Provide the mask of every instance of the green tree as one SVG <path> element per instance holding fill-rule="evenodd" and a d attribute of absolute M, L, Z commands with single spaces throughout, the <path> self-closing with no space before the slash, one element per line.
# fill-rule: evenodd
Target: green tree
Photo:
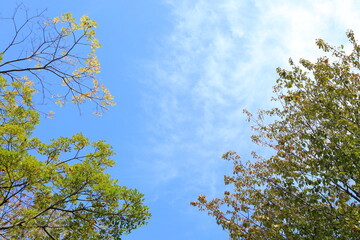
<path fill-rule="evenodd" d="M 103 141 L 92 142 L 81 134 L 76 134 L 71 137 L 61 137 L 48 143 L 43 142 L 32 134 L 35 127 L 39 122 L 40 116 L 33 101 L 33 95 L 40 89 L 46 98 L 48 91 L 43 73 L 49 72 L 61 79 L 74 103 L 80 104 L 87 99 L 92 99 L 98 106 L 105 107 L 111 103 L 111 97 L 105 87 L 97 87 L 96 76 L 99 67 L 93 51 L 99 46 L 91 32 L 96 23 L 85 16 L 78 22 L 69 14 L 65 14 L 60 18 L 48 19 L 41 30 L 45 38 L 37 48 L 34 41 L 30 47 L 36 51 L 25 51 L 27 57 L 1 62 L 7 56 L 0 53 L 0 199 L 0 235 L 2 239 L 121 239 L 121 236 L 146 223 L 150 216 L 148 209 L 144 204 L 143 195 L 136 190 L 121 186 L 106 173 L 106 169 L 115 164 L 111 158 L 114 154 L 110 146 Z M 85 59 L 71 53 L 84 38 L 90 43 L 91 52 Z M 18 41 L 16 35 L 9 46 L 16 47 L 29 37 L 27 35 Z M 61 21 L 68 26 L 58 31 L 54 30 Z M 15 27 L 17 36 L 25 25 Z M 92 80 L 92 87 L 86 88 L 86 82 Z M 58 100 L 67 101 L 66 95 L 61 95 Z M 68 37 L 70 40 L 64 46 L 61 42 Z M 53 26 L 51 32 L 47 31 L 48 26 Z M 69 72 L 71 66 L 77 70 Z M 35 61 L 35 66 L 27 66 Z M 25 73 L 30 76 L 18 76 Z M 37 82 L 30 80 L 33 76 Z M 103 91 L 103 95 L 99 95 L 99 91 Z M 5 53 L 11 48 L 5 48 Z"/>
<path fill-rule="evenodd" d="M 236 152 L 229 152 L 222 157 L 233 162 L 233 174 L 224 178 L 225 184 L 233 187 L 232 191 L 225 191 L 223 197 L 207 200 L 205 195 L 200 195 L 197 201 L 191 203 L 215 217 L 218 224 L 229 232 L 231 239 L 360 239 L 360 73 L 360 47 L 355 39 L 353 31 L 348 31 L 347 36 L 352 46 L 352 52 L 346 53 L 343 46 L 333 47 L 321 40 L 317 40 L 317 46 L 331 55 L 317 59 L 314 63 L 301 58 L 299 67 L 290 59 L 291 70 L 276 69 L 280 77 L 274 89 L 276 95 L 275 99 L 281 107 L 259 112 L 259 117 L 254 117 L 248 112 L 249 121 L 253 122 L 257 134 L 251 138 L 254 142 L 270 149 L 273 156 L 266 158 L 254 153 L 255 161 L 242 162 Z M 265 122 L 265 117 L 273 119 L 270 124 Z"/>

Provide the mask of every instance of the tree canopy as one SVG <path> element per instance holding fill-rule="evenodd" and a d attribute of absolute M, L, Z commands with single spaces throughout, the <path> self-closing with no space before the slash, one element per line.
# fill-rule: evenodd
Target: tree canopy
<path fill-rule="evenodd" d="M 21 9 L 21 4 L 16 10 L 13 16 L 1 20 L 11 22 L 13 30 L 12 36 L 3 36 L 9 41 L 0 51 L 3 60 L 0 64 L 0 74 L 7 77 L 13 81 L 26 81 L 27 85 L 32 85 L 35 90 L 41 93 L 44 101 L 52 101 L 60 105 L 66 104 L 69 101 L 75 104 L 80 104 L 89 99 L 96 104 L 96 114 L 101 114 L 109 106 L 114 105 L 113 97 L 108 89 L 101 83 L 97 76 L 100 71 L 100 64 L 95 51 L 101 46 L 96 36 L 96 31 L 97 23 L 86 15 L 82 16 L 78 21 L 71 13 L 66 13 L 58 17 L 51 19 L 44 17 L 42 13 L 30 17 L 27 9 Z M 25 17 L 23 20 L 19 15 L 21 10 L 25 11 Z"/>
<path fill-rule="evenodd" d="M 278 102 L 280 107 L 260 111 L 257 117 L 246 111 L 250 121 L 254 123 L 253 129 L 258 133 L 252 137 L 254 142 L 269 149 L 273 153 L 271 157 L 263 157 L 253 152 L 255 159 L 247 162 L 242 161 L 237 153 L 230 151 L 222 157 L 233 162 L 233 174 L 224 176 L 225 184 L 231 186 L 232 190 L 226 191 L 222 197 L 209 200 L 204 195 L 200 195 L 197 201 L 190 203 L 216 218 L 217 223 L 227 230 L 232 239 L 359 239 L 360 235 L 360 73 L 360 47 L 351 30 L 346 34 L 353 49 L 349 52 L 345 51 L 343 46 L 334 47 L 320 39 L 316 42 L 318 47 L 330 55 L 319 58 L 315 63 L 301 58 L 299 67 L 290 59 L 291 70 L 277 69 L 279 76 L 274 91 L 276 95 L 273 99 Z M 265 123 L 269 118 L 274 120 L 270 123 Z"/>
<path fill-rule="evenodd" d="M 40 138 L 33 136 L 33 132 L 40 119 L 40 115 L 33 100 L 33 95 L 40 90 L 44 98 L 54 98 L 63 105 L 70 95 L 73 103 L 80 104 L 87 99 L 92 100 L 101 108 L 112 104 L 112 97 L 106 88 L 98 84 L 95 74 L 99 72 L 99 66 L 95 53 L 100 44 L 94 37 L 96 23 L 84 15 L 78 24 L 71 14 L 67 13 L 58 18 L 36 23 L 40 28 L 42 34 L 30 41 L 30 49 L 23 49 L 18 59 L 9 60 L 5 57 L 12 47 L 18 47 L 31 38 L 32 30 L 27 35 L 19 34 L 33 18 L 26 18 L 25 23 L 19 26 L 13 18 L 15 35 L 1 54 L 0 65 L 0 228 L 1 239 L 120 239 L 123 234 L 128 234 L 134 229 L 145 224 L 150 215 L 144 203 L 143 195 L 136 190 L 121 186 L 105 172 L 114 164 L 112 147 L 103 141 L 91 141 L 80 133 L 76 134 L 71 137 L 62 137 L 52 140 L 48 143 L 42 142 Z M 72 53 L 76 47 L 84 47 L 82 41 L 88 41 L 91 50 L 86 58 Z M 58 89 L 57 77 L 66 90 L 64 95 L 55 93 Z M 67 26 L 60 29 L 56 27 L 61 22 Z"/>

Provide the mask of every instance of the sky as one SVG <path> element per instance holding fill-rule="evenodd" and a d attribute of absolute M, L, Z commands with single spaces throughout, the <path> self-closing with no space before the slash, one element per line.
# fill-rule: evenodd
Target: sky
<path fill-rule="evenodd" d="M 136 189 L 145 194 L 145 204 L 149 206 L 152 217 L 147 225 L 135 230 L 123 239 L 141 240 L 146 239 L 207 239 L 228 239 L 227 233 L 217 226 L 215 220 L 190 205 L 201 193 L 211 198 L 218 196 L 224 191 L 223 176 L 231 172 L 231 164 L 222 160 L 221 155 L 229 150 L 237 151 L 244 160 L 249 160 L 251 150 L 265 151 L 250 143 L 250 124 L 244 120 L 243 108 L 254 112 L 272 107 L 274 103 L 270 101 L 273 86 L 277 78 L 276 67 L 289 68 L 288 61 L 290 57 L 296 62 L 301 58 L 313 60 L 324 55 L 315 45 L 315 39 L 321 38 L 334 45 L 347 44 L 345 33 L 349 28 L 359 33 L 360 19 L 360 2 L 355 0 L 151 0 L 64 0 L 60 1 L 24 0 L 23 2 L 31 11 L 36 12 L 46 9 L 45 15 L 52 18 L 68 11 L 78 18 L 86 14 L 98 22 L 97 36 L 102 45 L 98 55 L 101 65 L 100 77 L 114 95 L 117 105 L 100 117 L 91 114 L 91 106 L 85 105 L 80 113 L 75 106 L 51 107 L 56 113 L 53 119 L 43 119 L 35 132 L 41 139 L 46 140 L 81 132 L 92 140 L 102 139 L 111 144 L 117 154 L 114 158 L 118 164 L 108 172 L 123 185 Z M 0 17 L 10 16 L 19 1 L 3 0 L 0 9 Z M 12 33 L 9 29 L 3 28 L 0 35 Z"/>

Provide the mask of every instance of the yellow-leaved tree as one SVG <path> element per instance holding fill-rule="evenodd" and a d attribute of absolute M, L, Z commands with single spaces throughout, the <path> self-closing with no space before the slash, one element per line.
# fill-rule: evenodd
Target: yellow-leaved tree
<path fill-rule="evenodd" d="M 12 81 L 20 81 L 24 82 L 35 90 L 41 93 L 44 99 L 51 100 L 61 105 L 71 102 L 76 104 L 80 104 L 89 99 L 96 104 L 96 114 L 100 114 L 109 106 L 114 105 L 113 97 L 108 89 L 101 83 L 97 76 L 100 71 L 100 64 L 96 55 L 96 50 L 101 46 L 97 38 L 95 38 L 97 23 L 86 15 L 82 16 L 78 22 L 70 13 L 66 13 L 61 16 L 50 19 L 44 18 L 41 14 L 31 17 L 27 17 L 22 23 L 18 23 L 16 17 L 16 12 L 13 17 L 9 19 L 13 25 L 14 33 L 10 36 L 9 41 L 0 51 L 3 56 L 3 60 L 0 66 L 0 74 Z"/>

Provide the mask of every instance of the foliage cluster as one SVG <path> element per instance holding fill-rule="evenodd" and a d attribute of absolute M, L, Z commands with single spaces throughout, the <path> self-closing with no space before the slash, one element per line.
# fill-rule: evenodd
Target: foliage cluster
<path fill-rule="evenodd" d="M 113 97 L 104 84 L 100 84 L 97 75 L 100 71 L 100 64 L 96 55 L 96 50 L 101 46 L 98 40 L 95 36 L 95 30 L 97 23 L 86 15 L 82 16 L 78 22 L 70 13 L 63 14 L 61 17 L 56 17 L 52 19 L 46 19 L 41 14 L 31 17 L 27 16 L 23 23 L 19 24 L 16 11 L 13 17 L 9 19 L 13 22 L 14 33 L 8 45 L 0 52 L 5 55 L 3 61 L 0 65 L 0 74 L 6 76 L 13 81 L 19 81 L 26 80 L 27 84 L 33 86 L 33 88 L 42 93 L 43 98 L 49 99 L 60 105 L 66 104 L 69 100 L 75 104 L 81 104 L 86 100 L 90 100 L 96 104 L 96 114 L 101 114 L 109 106 L 114 105 Z"/>
<path fill-rule="evenodd" d="M 40 91 L 44 98 L 56 98 L 56 103 L 65 104 L 70 94 L 72 103 L 81 104 L 87 99 L 92 100 L 100 109 L 112 104 L 112 97 L 106 87 L 99 84 L 96 75 L 99 71 L 99 63 L 94 51 L 100 46 L 95 34 L 96 22 L 84 15 L 78 24 L 71 14 L 67 13 L 59 17 L 39 23 L 41 33 L 36 40 L 30 38 L 33 28 L 27 36 L 21 33 L 33 19 L 43 19 L 40 15 L 33 18 L 27 18 L 24 24 L 18 26 L 16 20 L 12 18 L 14 24 L 15 34 L 10 43 L 1 54 L 0 66 L 0 239 L 121 239 L 122 234 L 128 234 L 134 229 L 145 224 L 150 215 L 144 203 L 143 195 L 136 190 L 121 186 L 106 173 L 106 169 L 114 165 L 112 147 L 103 141 L 92 142 L 80 133 L 70 137 L 60 137 L 46 144 L 32 134 L 41 116 L 33 100 L 33 95 Z M 31 49 L 24 50 L 19 58 L 8 60 L 7 55 L 11 48 L 24 44 L 30 39 Z M 47 87 L 53 85 L 57 86 L 56 78 L 60 79 L 67 92 L 63 95 Z M 78 48 L 84 49 L 84 44 L 90 46 L 90 51 L 86 57 L 73 53 Z M 65 24 L 65 27 L 58 28 L 58 24 Z M 51 79 L 49 83 L 49 72 Z"/>
<path fill-rule="evenodd" d="M 275 99 L 281 107 L 259 112 L 259 117 L 253 117 L 251 113 L 247 112 L 250 121 L 254 123 L 253 129 L 258 133 L 252 137 L 254 142 L 270 149 L 275 153 L 267 159 L 254 153 L 255 161 L 243 162 L 237 153 L 231 152 L 224 154 L 223 158 L 233 163 L 233 175 L 223 177 L 226 184 L 232 186 L 234 190 L 225 192 L 223 197 L 209 200 L 204 195 L 200 195 L 197 201 L 191 203 L 215 217 L 219 225 L 228 230 L 231 239 L 359 239 L 360 235 L 360 73 L 360 46 L 355 39 L 353 31 L 348 31 L 347 36 L 352 46 L 352 52 L 346 53 L 343 46 L 333 47 L 322 40 L 317 40 L 317 46 L 332 56 L 318 58 L 314 63 L 304 59 L 300 59 L 301 66 L 296 66 L 290 58 L 291 70 L 277 69 L 279 76 L 274 91 L 276 95 Z M 264 122 L 265 117 L 275 119 L 270 125 Z"/>

